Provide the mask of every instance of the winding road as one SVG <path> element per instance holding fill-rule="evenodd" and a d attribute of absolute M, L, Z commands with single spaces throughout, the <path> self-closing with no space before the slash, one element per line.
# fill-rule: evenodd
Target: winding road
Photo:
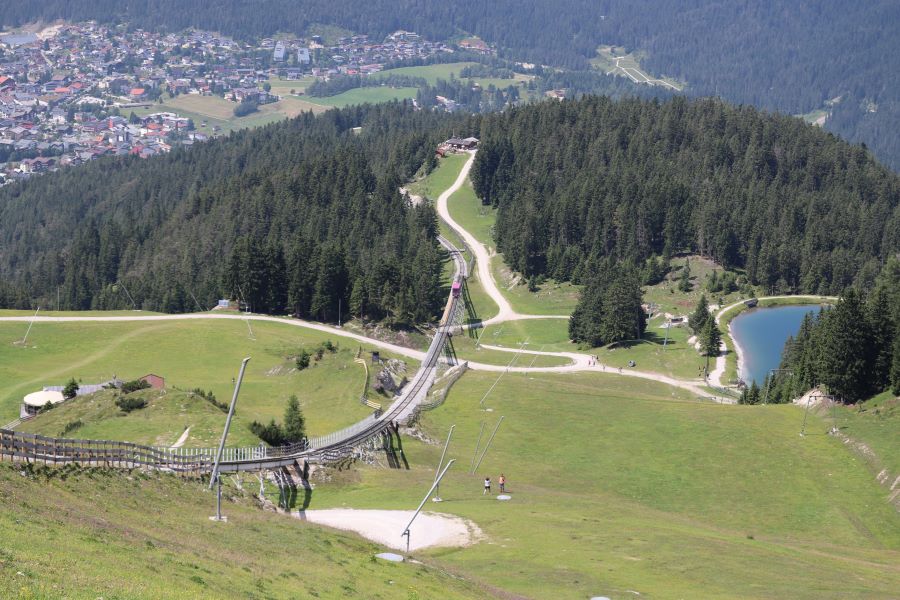
<path fill-rule="evenodd" d="M 453 185 L 446 190 L 438 197 L 436 209 L 439 215 L 445 222 L 465 243 L 474 256 L 479 281 L 486 292 L 498 307 L 498 314 L 480 323 L 482 327 L 507 321 L 533 319 L 568 319 L 569 315 L 534 315 L 518 313 L 512 307 L 509 302 L 501 293 L 494 279 L 491 267 L 491 255 L 487 248 L 470 233 L 466 230 L 451 216 L 448 205 L 450 197 L 457 192 L 467 179 L 475 157 L 476 152 L 469 152 L 469 156 Z"/>

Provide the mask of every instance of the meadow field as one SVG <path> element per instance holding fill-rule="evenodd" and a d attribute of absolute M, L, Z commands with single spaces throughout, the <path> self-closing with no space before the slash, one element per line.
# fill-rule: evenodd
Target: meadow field
<path fill-rule="evenodd" d="M 228 523 L 215 523 L 208 519 L 215 511 L 215 498 L 203 482 L 167 475 L 94 469 L 50 468 L 0 464 L 0 598 L 41 599 L 154 599 L 174 597 L 210 600 L 232 597 L 253 599 L 274 598 L 485 598 L 487 590 L 431 565 L 387 562 L 374 557 L 382 548 L 358 537 L 304 523 L 262 508 L 250 494 L 255 488 L 250 476 L 244 476 L 245 493 L 231 488 L 236 480 L 230 477 L 223 508 Z"/>
<path fill-rule="evenodd" d="M 273 91 L 284 96 L 280 101 L 259 106 L 257 112 L 241 117 L 234 116 L 235 103 L 217 96 L 181 95 L 147 107 L 127 109 L 128 114 L 133 111 L 138 117 L 160 112 L 173 112 L 183 117 L 193 119 L 197 131 L 211 136 L 225 134 L 235 130 L 262 126 L 279 120 L 296 116 L 303 112 L 311 111 L 315 113 L 324 112 L 328 107 L 302 99 L 302 97 L 288 95 L 288 90 L 276 90 L 273 84 Z M 290 86 L 296 89 L 302 89 L 302 85 Z M 291 84 L 299 84 L 294 80 Z"/>
<path fill-rule="evenodd" d="M 25 347 L 12 344 L 23 336 L 28 323 L 0 323 L 0 421 L 5 423 L 17 417 L 22 397 L 47 385 L 64 385 L 71 376 L 84 383 L 98 383 L 116 376 L 126 381 L 152 372 L 165 378 L 167 387 L 184 391 L 196 388 L 212 391 L 220 402 L 229 403 L 242 358 L 252 356 L 245 375 L 233 430 L 236 442 L 256 443 L 245 431 L 251 420 L 281 419 L 289 396 L 298 396 L 310 436 L 325 434 L 358 421 L 371 412 L 358 401 L 366 383 L 365 369 L 353 360 L 361 347 L 367 360 L 371 347 L 327 333 L 270 322 L 245 322 L 238 320 L 184 320 L 153 322 L 35 323 Z M 200 434 L 209 418 L 218 418 L 221 428 L 225 416 L 202 400 L 183 409 L 148 411 L 143 418 L 153 418 L 145 425 L 153 427 L 144 436 L 159 436 L 162 443 L 193 424 L 199 426 L 186 445 L 208 445 L 209 436 Z M 327 340 L 338 346 L 337 353 L 325 352 L 321 360 L 298 372 L 292 359 L 302 347 L 312 352 Z M 55 435 L 62 424 L 79 419 L 84 408 L 77 403 L 56 408 L 62 421 L 49 420 L 46 433 Z M 410 375 L 418 368 L 416 361 L 405 358 Z M 112 435 L 115 424 L 99 429 L 102 433 Z M 379 402 L 380 395 L 370 389 L 370 397 Z M 42 416 L 28 426 L 39 428 Z M 121 424 L 136 420 L 138 411 Z M 390 359 L 390 353 L 382 351 L 381 356 Z M 192 415 L 202 420 L 192 424 Z M 141 426 L 135 421 L 128 429 Z"/>
<path fill-rule="evenodd" d="M 448 428 L 456 425 L 447 458 L 457 459 L 441 487 L 440 510 L 472 519 L 488 538 L 470 548 L 429 550 L 422 553 L 459 572 L 527 598 L 637 597 L 662 598 L 891 598 L 900 584 L 900 519 L 871 470 L 837 438 L 825 434 L 831 423 L 812 415 L 805 438 L 798 435 L 804 413 L 795 406 L 728 406 L 696 402 L 683 391 L 651 382 L 603 374 L 510 375 L 501 380 L 481 407 L 478 403 L 497 377 L 470 371 L 453 386 L 444 405 L 422 416 L 421 429 L 433 442 L 405 441 L 404 453 L 411 465 L 410 471 L 360 467 L 316 488 L 310 507 L 405 508 L 414 505 L 431 481 Z M 480 447 L 501 415 L 506 417 L 484 461 L 474 474 L 470 472 L 482 422 L 488 426 Z M 482 494 L 481 479 L 506 474 L 511 500 L 503 503 Z"/>
<path fill-rule="evenodd" d="M 305 101 L 324 107 L 332 107 L 341 108 L 352 105 L 368 103 L 380 103 L 415 98 L 418 90 L 413 87 L 397 87 L 379 86 L 377 87 L 367 87 L 355 88 L 334 96 L 324 97 L 305 97 Z"/>
<path fill-rule="evenodd" d="M 389 69 L 380 73 L 386 75 L 401 75 L 424 78 L 429 85 L 434 85 L 439 79 L 450 80 L 451 78 L 462 79 L 460 73 L 464 68 L 477 65 L 475 62 L 458 62 L 454 63 L 441 63 L 437 64 Z M 480 77 L 469 78 L 485 89 L 492 85 L 499 88 L 503 88 L 513 85 L 520 86 L 531 80 L 532 76 L 516 73 L 511 79 Z"/>

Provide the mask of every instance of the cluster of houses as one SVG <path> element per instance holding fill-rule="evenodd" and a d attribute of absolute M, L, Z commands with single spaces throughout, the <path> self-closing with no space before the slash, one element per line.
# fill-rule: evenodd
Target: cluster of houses
<path fill-rule="evenodd" d="M 254 45 L 205 31 L 189 30 L 178 33 L 159 33 L 86 22 L 60 26 L 44 32 L 0 35 L 0 185 L 41 172 L 110 155 L 133 154 L 145 157 L 168 151 L 174 143 L 189 144 L 206 138 L 170 113 L 152 111 L 161 96 L 188 94 L 218 96 L 238 103 L 251 100 L 261 105 L 280 100 L 266 84 L 273 75 L 288 79 L 312 76 L 323 78 L 371 74 L 382 70 L 386 64 L 453 52 L 460 48 L 489 53 L 493 50 L 475 38 L 456 45 L 426 40 L 414 32 L 398 30 L 381 41 L 371 41 L 367 35 L 354 35 L 338 39 L 336 45 L 326 44 L 322 37 L 265 39 Z M 128 118 L 136 111 L 140 119 Z"/>

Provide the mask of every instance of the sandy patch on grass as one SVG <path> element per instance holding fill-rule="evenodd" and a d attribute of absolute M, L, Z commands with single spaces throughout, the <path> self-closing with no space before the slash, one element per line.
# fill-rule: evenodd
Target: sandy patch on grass
<path fill-rule="evenodd" d="M 406 550 L 406 538 L 401 535 L 415 511 L 384 510 L 327 509 L 302 511 L 292 515 L 310 522 L 344 530 L 353 531 L 370 540 L 394 549 Z M 410 551 L 431 547 L 455 547 L 466 546 L 476 542 L 484 536 L 481 530 L 472 522 L 457 516 L 440 513 L 423 512 L 419 515 L 411 528 Z"/>

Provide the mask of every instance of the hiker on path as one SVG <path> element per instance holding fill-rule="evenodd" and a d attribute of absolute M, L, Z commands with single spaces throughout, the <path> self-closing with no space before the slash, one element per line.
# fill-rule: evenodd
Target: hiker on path
<path fill-rule="evenodd" d="M 498 481 L 499 483 L 500 492 L 503 493 L 505 492 L 505 486 L 506 480 L 505 475 L 501 473 L 501 474 Z"/>
<path fill-rule="evenodd" d="M 491 482 L 490 477 L 486 477 L 484 481 L 484 488 L 483 495 L 492 493 L 491 492 Z"/>

